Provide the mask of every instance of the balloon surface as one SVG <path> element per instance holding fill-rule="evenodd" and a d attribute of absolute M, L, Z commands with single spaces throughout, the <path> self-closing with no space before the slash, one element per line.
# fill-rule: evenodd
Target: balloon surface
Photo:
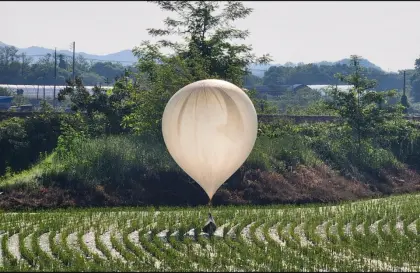
<path fill-rule="evenodd" d="M 251 152 L 256 141 L 258 125 L 257 116 L 253 103 L 244 91 L 235 85 L 222 80 L 209 79 L 195 82 L 184 87 L 174 94 L 166 105 L 162 119 L 162 132 L 167 149 L 177 164 L 204 189 L 211 200 L 217 190 L 244 162 Z"/>

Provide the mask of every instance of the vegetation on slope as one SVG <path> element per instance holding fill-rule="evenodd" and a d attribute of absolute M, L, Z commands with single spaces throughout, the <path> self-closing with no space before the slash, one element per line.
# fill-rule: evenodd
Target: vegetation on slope
<path fill-rule="evenodd" d="M 139 57 L 137 74 L 131 79 L 118 79 L 110 92 L 98 87 L 89 95 L 80 77 L 68 82 L 68 87 L 60 91 L 59 100 L 70 99 L 75 114 L 55 116 L 45 102 L 42 114 L 25 119 L 17 118 L 0 122 L 0 171 L 3 176 L 0 180 L 0 205 L 5 208 L 32 207 L 122 205 L 195 205 L 207 203 L 207 198 L 201 188 L 176 165 L 165 148 L 161 133 L 161 117 L 166 103 L 175 92 L 188 83 L 205 78 L 225 79 L 242 87 L 249 63 L 270 61 L 268 55 L 258 58 L 253 55 L 251 47 L 231 42 L 233 38 L 245 39 L 249 33 L 220 22 L 230 22 L 246 17 L 252 11 L 239 2 L 199 1 L 187 6 L 182 2 L 158 1 L 158 5 L 181 15 L 178 19 L 165 21 L 167 28 L 162 30 L 150 29 L 150 34 L 156 36 L 182 34 L 180 43 L 162 40 L 156 44 L 146 42 L 134 50 Z M 342 118 L 338 124 L 294 124 L 289 122 L 259 123 L 259 134 L 254 150 L 246 162 L 220 189 L 213 200 L 215 204 L 251 204 L 332 202 L 393 193 L 415 191 L 419 189 L 419 130 L 416 124 L 403 118 L 404 107 L 395 98 L 395 91 L 376 92 L 373 83 L 359 64 L 360 57 L 352 55 L 351 74 L 337 74 L 337 79 L 355 87 L 346 94 L 333 89 L 328 100 L 315 100 L 313 105 L 311 97 L 288 98 L 299 106 L 295 111 L 327 111 Z M 276 106 L 257 97 L 254 90 L 247 91 L 259 113 L 271 113 Z M 162 54 L 161 47 L 169 47 L 174 53 L 169 55 Z M 217 15 L 217 5 L 221 6 L 221 14 Z"/>

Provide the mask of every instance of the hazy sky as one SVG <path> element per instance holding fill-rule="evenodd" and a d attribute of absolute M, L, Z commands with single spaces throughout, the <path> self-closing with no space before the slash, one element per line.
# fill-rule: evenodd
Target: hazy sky
<path fill-rule="evenodd" d="M 251 35 L 245 42 L 252 45 L 256 54 L 270 53 L 273 57 L 274 63 L 299 62 L 335 61 L 353 54 L 358 54 L 386 70 L 394 71 L 413 67 L 415 59 L 420 57 L 420 2 L 340 2 L 246 2 L 247 6 L 254 8 L 254 12 L 247 18 L 237 22 L 235 26 L 250 30 Z M 0 41 L 19 47 L 40 46 L 48 48 L 69 49 L 71 41 L 76 41 L 76 50 L 94 54 L 106 54 L 132 48 L 149 38 L 145 28 L 163 26 L 162 20 L 170 14 L 160 10 L 156 5 L 145 2 L 125 2 L 121 1 L 107 2 L 2 2 L 0 4 Z"/>

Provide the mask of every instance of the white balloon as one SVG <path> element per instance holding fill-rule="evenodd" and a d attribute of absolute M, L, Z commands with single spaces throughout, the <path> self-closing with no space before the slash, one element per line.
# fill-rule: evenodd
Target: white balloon
<path fill-rule="evenodd" d="M 244 162 L 251 152 L 256 141 L 258 125 L 257 116 L 253 103 L 242 89 L 231 83 L 221 80 L 210 79 L 194 82 L 184 87 L 174 94 L 165 107 L 162 119 L 162 132 L 167 149 L 178 165 L 203 188 L 211 200 L 217 190 Z"/>

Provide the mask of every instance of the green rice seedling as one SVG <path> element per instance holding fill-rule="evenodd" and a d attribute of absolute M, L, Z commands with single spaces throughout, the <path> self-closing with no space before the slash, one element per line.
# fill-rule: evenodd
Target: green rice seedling
<path fill-rule="evenodd" d="M 110 236 L 111 243 L 113 248 L 116 249 L 127 262 L 127 267 L 130 268 L 130 267 L 135 268 L 138 270 L 142 270 L 142 265 L 141 261 L 139 261 L 135 255 L 126 248 L 125 247 L 123 243 L 119 242 L 114 233 L 111 233 L 111 238 Z"/>
<path fill-rule="evenodd" d="M 20 232 L 19 233 L 19 250 L 22 256 L 23 260 L 22 262 L 27 262 L 30 268 L 35 268 L 37 265 L 37 258 L 31 250 L 32 249 L 28 249 L 27 244 L 26 246 L 25 238 L 30 235 L 31 230 L 27 229 L 29 230 L 23 230 Z"/>
<path fill-rule="evenodd" d="M 86 230 L 81 229 L 77 234 L 77 242 L 84 255 L 85 257 L 86 255 L 86 261 L 89 265 L 89 270 L 94 271 L 98 271 L 105 270 L 106 266 L 104 266 L 104 260 L 101 259 L 96 253 L 92 253 L 87 246 L 83 239 L 83 235 L 85 234 Z"/>
<path fill-rule="evenodd" d="M 113 260 L 113 259 L 112 255 L 110 251 L 100 239 L 101 234 L 103 231 L 102 229 L 102 232 L 95 232 L 95 244 L 99 251 L 101 251 L 103 253 L 107 260 Z"/>
<path fill-rule="evenodd" d="M 339 237 L 338 239 L 337 235 L 333 234 L 332 230 L 333 224 L 333 222 L 331 221 L 329 221 L 326 226 L 326 228 L 325 230 L 327 238 L 330 243 L 334 245 L 338 243 L 339 241 Z"/>
<path fill-rule="evenodd" d="M 215 208 L 212 212 L 218 224 L 224 223 L 222 238 L 216 237 L 209 238 L 199 235 L 207 211 L 207 207 L 189 208 L 103 208 L 52 210 L 29 213 L 0 213 L 0 232 L 2 247 L 2 270 L 23 271 L 97 271 L 101 270 L 122 271 L 207 271 L 211 270 L 224 271 L 375 271 L 416 271 L 420 254 L 419 237 L 416 230 L 420 212 L 420 200 L 411 194 L 375 200 L 369 200 L 330 206 L 311 205 L 299 206 L 232 206 Z M 14 248 L 8 249 L 8 244 L 15 246 L 9 238 L 14 234 L 19 240 L 19 247 L 23 262 L 14 262 Z M 110 245 L 105 245 L 104 233 L 109 234 Z M 156 235 L 167 229 L 166 239 Z M 46 237 L 52 254 L 45 250 Z M 183 236 L 193 228 L 194 236 Z M 115 253 L 122 256 L 113 258 Z M 177 231 L 177 236 L 170 236 Z"/>
<path fill-rule="evenodd" d="M 60 256 L 60 260 L 64 262 L 66 266 L 70 266 L 76 269 L 76 268 L 79 269 L 83 268 L 86 263 L 86 268 L 89 268 L 89 263 L 87 263 L 87 262 L 79 251 L 75 251 L 68 246 L 68 244 L 67 239 L 71 232 L 74 232 L 74 228 L 70 227 L 63 230 L 62 230 L 60 243 L 58 255 Z"/>
<path fill-rule="evenodd" d="M 136 230 L 136 228 L 132 226 L 133 227 L 126 228 L 123 232 L 122 239 L 123 237 L 123 243 L 127 248 L 130 252 L 136 255 L 136 259 L 145 260 L 143 251 L 142 250 L 142 249 L 137 246 L 128 238 L 129 234 L 130 234 Z"/>
<path fill-rule="evenodd" d="M 31 246 L 33 251 L 33 255 L 38 258 L 37 259 L 39 270 L 42 271 L 53 270 L 51 271 L 57 270 L 60 266 L 60 265 L 57 261 L 53 259 L 46 253 L 40 248 L 39 237 L 47 231 L 45 227 L 39 229 L 34 232 L 32 237 L 31 238 Z"/>
<path fill-rule="evenodd" d="M 4 234 L 2 238 L 2 246 L 3 262 L 5 269 L 13 271 L 18 269 L 19 267 L 19 262 L 10 252 L 7 246 L 7 243 L 9 239 L 9 234 Z"/>

